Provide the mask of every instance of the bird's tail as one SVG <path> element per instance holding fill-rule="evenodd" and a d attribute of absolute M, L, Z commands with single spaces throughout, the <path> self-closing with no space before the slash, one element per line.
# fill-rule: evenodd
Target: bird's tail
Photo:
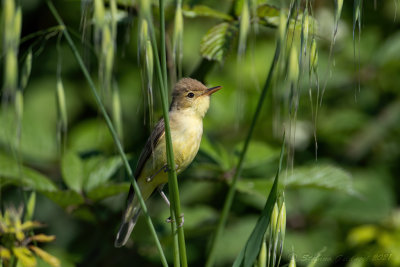
<path fill-rule="evenodd" d="M 135 225 L 140 214 L 141 209 L 139 203 L 138 204 L 136 200 L 134 203 L 134 191 L 132 185 L 131 185 L 127 201 L 127 207 L 123 216 L 123 220 L 120 227 L 115 240 L 114 245 L 116 247 L 121 247 L 125 245 L 128 240 Z"/>

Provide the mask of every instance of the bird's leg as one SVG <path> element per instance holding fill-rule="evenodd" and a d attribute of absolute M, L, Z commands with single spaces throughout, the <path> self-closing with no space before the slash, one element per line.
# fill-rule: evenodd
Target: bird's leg
<path fill-rule="evenodd" d="M 159 193 L 168 206 L 170 207 L 170 202 L 166 195 L 165 194 L 162 190 L 164 186 L 164 184 L 160 186 L 157 188 L 157 189 Z"/>
<path fill-rule="evenodd" d="M 168 165 L 166 164 L 163 166 L 153 174 L 149 177 L 146 178 L 147 183 L 148 182 L 151 182 L 155 176 L 161 172 L 163 169 L 165 173 L 166 171 L 167 173 Z"/>

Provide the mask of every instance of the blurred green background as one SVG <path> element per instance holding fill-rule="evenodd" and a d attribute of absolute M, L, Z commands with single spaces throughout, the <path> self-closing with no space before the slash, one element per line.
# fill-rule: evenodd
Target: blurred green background
<path fill-rule="evenodd" d="M 309 87 L 316 94 L 315 81 L 309 81 L 308 68 L 302 69 L 292 169 L 288 163 L 280 176 L 286 187 L 287 227 L 283 262 L 287 261 L 294 251 L 298 266 L 307 266 L 314 256 L 317 266 L 400 266 L 400 74 L 400 4 L 396 1 L 364 1 L 360 37 L 357 31 L 353 42 L 353 1 L 345 1 L 330 65 L 328 60 L 334 21 L 334 1 L 317 1 L 311 1 L 318 28 L 316 35 L 319 55 L 318 72 L 321 92 L 326 82 L 326 88 L 315 125 L 318 148 L 316 156 L 314 133 L 315 98 L 310 104 Z M 64 38 L 58 43 L 58 32 L 48 31 L 20 43 L 20 59 L 31 46 L 33 54 L 32 71 L 29 82 L 24 91 L 24 111 L 19 149 L 15 142 L 15 126 L 6 119 L 11 108 L 3 96 L 0 112 L 0 157 L 1 209 L 22 204 L 32 190 L 38 192 L 34 219 L 47 225 L 40 231 L 57 236 L 56 240 L 43 248 L 61 260 L 63 266 L 160 266 L 158 254 L 146 224 L 140 218 L 127 247 L 117 249 L 112 246 L 124 206 L 129 184 L 112 139 L 81 71 Z M 189 168 L 179 176 L 181 199 L 185 216 L 185 229 L 189 266 L 204 266 L 211 235 L 216 226 L 235 166 L 274 53 L 277 29 L 260 25 L 259 33 L 250 35 L 244 56 L 238 60 L 236 40 L 222 62 L 207 63 L 202 75 L 207 86 L 222 85 L 224 89 L 213 95 L 210 108 L 204 120 L 204 135 L 199 154 Z M 267 197 L 277 167 L 283 128 L 289 123 L 284 111 L 286 88 L 278 81 L 274 81 L 274 89 L 269 92 L 251 143 L 228 222 L 218 249 L 217 266 L 230 266 L 243 246 L 254 226 Z M 142 87 L 138 55 L 138 17 L 120 2 L 119 8 L 126 14 L 119 22 L 114 74 L 120 93 L 123 130 L 123 143 L 133 168 L 155 121 L 150 122 L 146 94 Z M 183 42 L 183 76 L 199 76 L 198 67 L 203 60 L 200 50 L 201 40 L 208 30 L 222 21 L 216 18 L 185 16 Z M 98 62 L 90 41 L 92 32 L 88 31 L 82 42 L 82 3 L 78 1 L 56 1 L 55 5 L 77 44 L 93 77 L 98 81 Z M 21 0 L 23 15 L 22 38 L 57 25 L 45 2 L 37 0 Z M 146 202 L 168 258 L 172 255 L 170 227 L 165 221 L 169 214 L 169 209 L 157 194 Z M 56 99 L 57 69 L 60 65 L 65 92 L 68 117 L 68 132 L 60 142 Z M 233 1 L 183 1 L 189 5 L 204 5 L 228 14 Z M 173 31 L 174 1 L 167 1 L 167 43 Z M 161 117 L 160 95 L 154 88 L 154 120 Z M 279 7 L 281 1 L 265 1 Z M 68 179 L 81 179 L 69 184 Z"/>

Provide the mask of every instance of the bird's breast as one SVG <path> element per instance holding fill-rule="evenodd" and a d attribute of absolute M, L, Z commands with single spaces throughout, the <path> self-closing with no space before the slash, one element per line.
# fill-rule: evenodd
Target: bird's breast
<path fill-rule="evenodd" d="M 196 116 L 192 116 L 191 114 L 183 114 L 185 113 L 174 116 L 171 116 L 171 135 L 173 143 L 175 162 L 178 167 L 178 172 L 182 171 L 191 163 L 198 152 L 202 137 L 203 129 L 202 119 Z"/>

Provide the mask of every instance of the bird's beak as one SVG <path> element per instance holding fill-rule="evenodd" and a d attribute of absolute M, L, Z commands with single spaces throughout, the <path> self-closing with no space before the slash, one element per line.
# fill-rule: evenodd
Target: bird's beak
<path fill-rule="evenodd" d="M 215 87 L 209 88 L 201 95 L 210 95 L 214 93 L 222 88 L 222 86 L 217 86 Z"/>

